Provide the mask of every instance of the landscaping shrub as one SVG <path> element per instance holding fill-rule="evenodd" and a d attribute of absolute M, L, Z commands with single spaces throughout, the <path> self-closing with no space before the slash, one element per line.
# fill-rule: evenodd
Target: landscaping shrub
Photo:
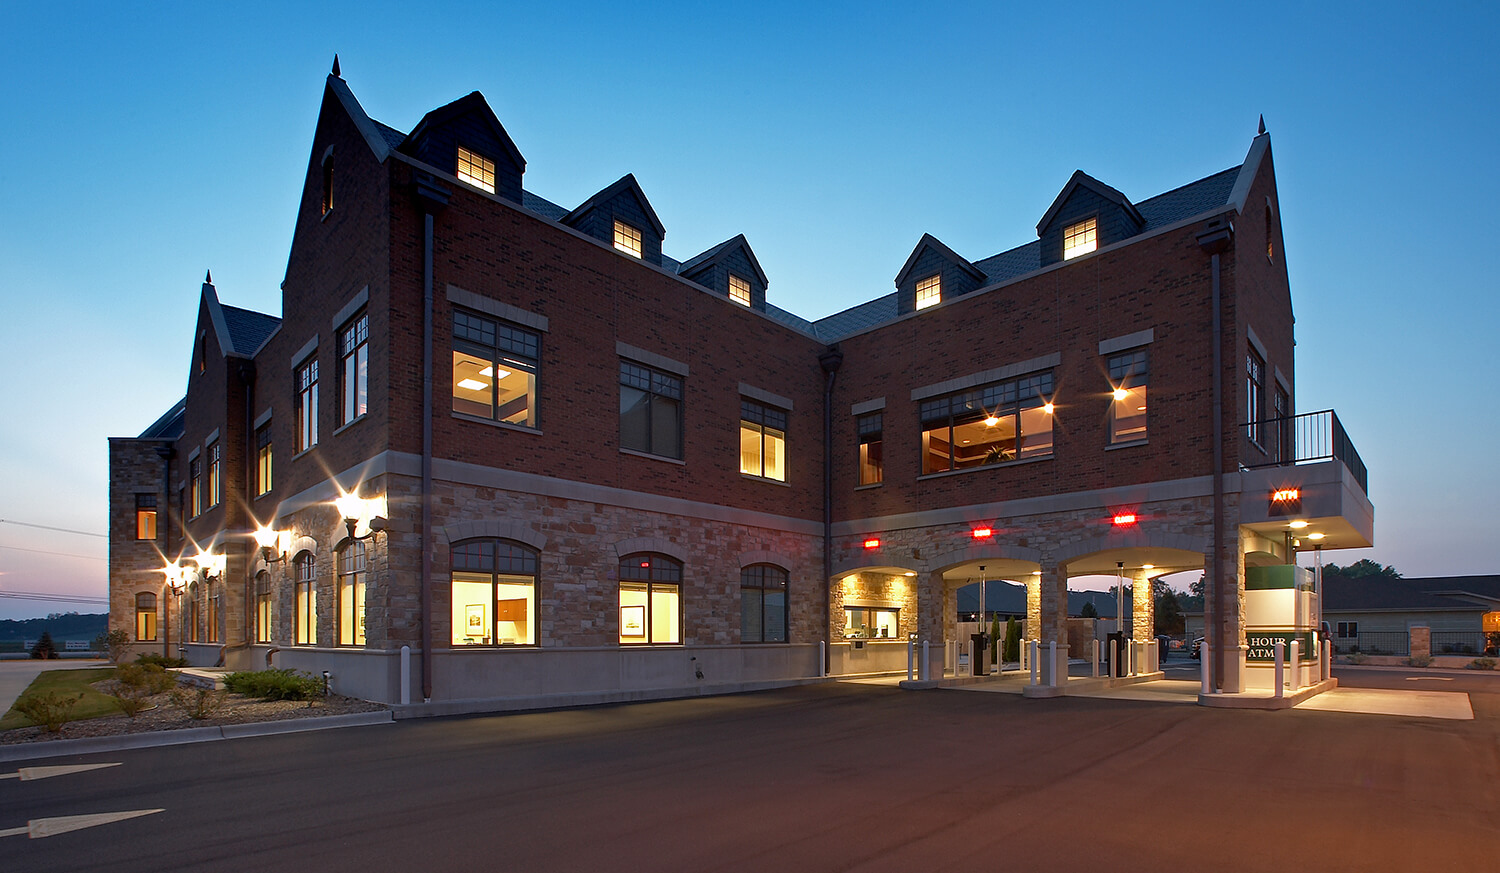
<path fill-rule="evenodd" d="M 1466 665 L 1466 669 L 1481 670 L 1496 670 L 1497 661 L 1495 658 L 1485 657 L 1481 657 L 1475 659 Z"/>
<path fill-rule="evenodd" d="M 93 640 L 92 646 L 95 652 L 103 652 L 111 663 L 119 665 L 128 652 L 131 642 L 129 633 L 121 629 L 114 629 L 102 633 Z"/>
<path fill-rule="evenodd" d="M 1020 631 L 1018 623 L 1014 617 L 1010 617 L 1007 621 L 1004 646 L 1004 660 L 1017 663 L 1020 659 Z"/>
<path fill-rule="evenodd" d="M 13 705 L 13 709 L 28 718 L 35 725 L 43 725 L 48 732 L 57 733 L 68 719 L 69 712 L 83 697 L 82 693 L 76 696 L 62 695 L 55 691 L 48 691 L 40 694 L 32 694 L 22 698 Z"/>
<path fill-rule="evenodd" d="M 116 668 L 112 679 L 102 685 L 102 689 L 128 717 L 133 718 L 147 706 L 151 697 L 170 690 L 177 685 L 177 677 L 156 664 L 137 664 L 124 664 Z"/>
<path fill-rule="evenodd" d="M 323 682 L 320 678 L 304 672 L 288 669 L 271 669 L 262 671 L 244 671 L 231 673 L 225 676 L 223 681 L 227 689 L 236 693 L 268 700 L 314 700 L 323 696 Z"/>
<path fill-rule="evenodd" d="M 163 668 L 179 668 L 187 666 L 186 660 L 182 658 L 171 658 L 153 653 L 144 653 L 137 656 L 136 663 L 144 665 L 154 665 Z"/>
<path fill-rule="evenodd" d="M 171 703 L 194 720 L 206 719 L 221 707 L 225 700 L 224 692 L 211 688 L 194 685 L 180 685 L 172 689 L 170 696 Z"/>
<path fill-rule="evenodd" d="M 1354 665 L 1360 665 L 1365 663 L 1368 659 L 1364 652 L 1354 651 L 1347 656 L 1347 662 Z"/>
<path fill-rule="evenodd" d="M 1415 667 L 1424 668 L 1431 666 L 1433 660 L 1431 656 L 1423 656 L 1419 655 L 1406 658 L 1407 665 Z"/>

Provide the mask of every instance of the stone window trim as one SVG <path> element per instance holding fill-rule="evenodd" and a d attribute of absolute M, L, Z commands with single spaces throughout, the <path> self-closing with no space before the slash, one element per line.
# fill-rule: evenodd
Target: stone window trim
<path fill-rule="evenodd" d="M 502 429 L 537 435 L 545 435 L 541 429 L 502 421 L 498 421 L 456 411 L 451 413 L 451 417 L 457 420 L 495 427 Z"/>
<path fill-rule="evenodd" d="M 746 398 L 789 412 L 794 408 L 792 399 L 784 397 L 769 391 L 755 387 L 746 383 L 740 382 L 738 386 L 739 393 Z"/>
<path fill-rule="evenodd" d="M 1060 352 L 1034 358 L 912 389 L 910 400 L 918 401 L 1028 374 L 1059 367 L 1061 359 Z"/>
<path fill-rule="evenodd" d="M 315 334 L 290 357 L 289 369 L 295 371 L 307 362 L 309 358 L 315 355 L 319 347 L 319 335 Z"/>
<path fill-rule="evenodd" d="M 475 539 L 505 539 L 521 543 L 539 552 L 547 551 L 547 538 L 524 523 L 515 521 L 485 520 L 456 522 L 439 527 L 438 530 L 450 545 L 466 540 Z"/>
<path fill-rule="evenodd" d="M 687 554 L 675 543 L 660 537 L 639 537 L 619 541 L 613 545 L 617 561 L 622 560 L 628 556 L 639 553 L 654 552 L 673 559 L 683 565 L 687 564 Z"/>
<path fill-rule="evenodd" d="M 341 307 L 331 320 L 329 329 L 336 334 L 342 328 L 346 327 L 356 314 L 367 307 L 369 299 L 369 286 L 366 285 Z"/>
<path fill-rule="evenodd" d="M 872 412 L 881 411 L 886 408 L 886 397 L 881 397 L 853 404 L 849 412 L 853 416 L 858 416 Z"/>
<path fill-rule="evenodd" d="M 1154 327 L 1100 341 L 1098 348 L 1099 356 L 1107 356 L 1121 351 L 1151 344 L 1154 340 Z"/>
<path fill-rule="evenodd" d="M 542 332 L 549 332 L 549 319 L 545 316 L 448 284 L 445 293 L 447 301 L 451 304 L 472 310 Z"/>
<path fill-rule="evenodd" d="M 273 408 L 268 407 L 256 417 L 253 423 L 253 428 L 258 429 L 266 425 L 273 417 Z"/>
<path fill-rule="evenodd" d="M 676 360 L 672 358 L 621 342 L 616 341 L 616 353 L 619 357 L 627 359 L 633 362 L 668 372 L 686 379 L 690 375 L 688 364 Z"/>

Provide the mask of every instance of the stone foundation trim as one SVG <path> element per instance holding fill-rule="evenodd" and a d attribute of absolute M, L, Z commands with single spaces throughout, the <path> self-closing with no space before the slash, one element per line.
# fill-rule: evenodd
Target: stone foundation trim
<path fill-rule="evenodd" d="M 479 538 L 494 538 L 505 539 L 523 543 L 539 551 L 547 549 L 547 538 L 524 523 L 511 520 L 482 520 L 457 522 L 437 528 L 449 544 L 464 540 Z"/>

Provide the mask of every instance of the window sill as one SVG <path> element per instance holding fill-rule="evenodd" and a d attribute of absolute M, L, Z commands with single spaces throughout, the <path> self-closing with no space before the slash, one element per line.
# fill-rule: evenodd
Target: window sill
<path fill-rule="evenodd" d="M 917 477 L 917 481 L 937 479 L 991 470 L 1022 466 L 1052 460 L 1056 455 L 1049 454 L 1030 458 L 985 465 L 962 469 L 926 474 Z"/>
<path fill-rule="evenodd" d="M 883 487 L 883 482 L 879 482 L 859 485 L 852 490 L 858 491 L 874 489 Z"/>
<path fill-rule="evenodd" d="M 301 459 L 314 451 L 319 445 L 315 443 L 294 454 L 290 460 L 295 461 Z"/>
<path fill-rule="evenodd" d="M 269 496 L 274 488 L 256 495 L 255 494 L 254 500 L 258 501 L 259 500 Z"/>
<path fill-rule="evenodd" d="M 346 423 L 339 426 L 332 432 L 331 436 L 336 436 L 360 423 L 368 417 L 368 413 L 363 413 Z"/>
<path fill-rule="evenodd" d="M 1133 440 L 1126 442 L 1111 444 L 1105 447 L 1105 451 L 1111 451 L 1130 448 L 1147 445 L 1149 444 L 1149 438 L 1142 438 L 1144 439 Z"/>
<path fill-rule="evenodd" d="M 452 412 L 451 415 L 453 419 L 491 426 L 506 430 L 542 435 L 543 432 L 539 429 L 528 426 L 513 424 L 513 423 L 483 418 L 465 413 Z"/>
<path fill-rule="evenodd" d="M 622 454 L 669 463 L 681 466 L 686 466 L 685 461 L 678 459 L 622 447 L 618 450 Z"/>
<path fill-rule="evenodd" d="M 791 487 L 788 482 L 768 477 L 751 474 L 741 471 L 740 475 L 742 479 L 752 480 L 785 487 Z"/>

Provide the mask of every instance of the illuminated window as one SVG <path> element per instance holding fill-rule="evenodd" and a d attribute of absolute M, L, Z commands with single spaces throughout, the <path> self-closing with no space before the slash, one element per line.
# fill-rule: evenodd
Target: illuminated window
<path fill-rule="evenodd" d="M 322 161 L 322 185 L 321 214 L 325 215 L 333 209 L 334 202 L 333 197 L 333 155 L 328 153 Z"/>
<path fill-rule="evenodd" d="M 451 640 L 453 646 L 536 645 L 536 596 L 538 555 L 533 549 L 497 538 L 456 542 L 451 549 Z"/>
<path fill-rule="evenodd" d="M 257 496 L 269 493 L 273 487 L 273 457 L 270 422 L 256 430 L 256 492 Z"/>
<path fill-rule="evenodd" d="M 309 552 L 303 551 L 294 560 L 295 587 L 294 602 L 293 635 L 294 643 L 298 645 L 315 645 L 317 640 L 316 627 L 316 591 L 314 581 L 314 556 Z"/>
<path fill-rule="evenodd" d="M 202 461 L 201 457 L 196 457 L 191 459 L 189 463 L 190 471 L 190 479 L 189 484 L 191 507 L 191 517 L 196 517 L 204 511 L 204 494 L 203 490 Z"/>
<path fill-rule="evenodd" d="M 540 334 L 502 322 L 461 311 L 454 311 L 453 366 L 453 412 L 534 428 L 537 426 L 536 403 Z"/>
<path fill-rule="evenodd" d="M 845 607 L 844 639 L 893 639 L 899 636 L 899 610 L 892 608 L 860 607 Z"/>
<path fill-rule="evenodd" d="M 676 459 L 682 458 L 682 411 L 683 383 L 680 377 L 625 361 L 620 361 L 620 444 L 623 448 Z"/>
<path fill-rule="evenodd" d="M 367 566 L 365 543 L 356 541 L 345 547 L 338 555 L 337 592 L 338 644 L 342 646 L 364 646 L 367 640 L 366 627 Z"/>
<path fill-rule="evenodd" d="M 743 568 L 741 576 L 741 610 L 742 614 L 741 643 L 783 643 L 788 641 L 788 573 L 780 567 L 761 564 Z"/>
<path fill-rule="evenodd" d="M 1143 348 L 1111 356 L 1107 360 L 1109 381 L 1113 390 L 1110 414 L 1110 444 L 1118 444 L 1147 439 L 1147 397 L 1148 369 L 1147 350 Z"/>
<path fill-rule="evenodd" d="M 919 411 L 922 426 L 923 474 L 929 474 L 1052 455 L 1053 449 L 1053 425 L 1050 399 L 1053 392 L 1053 377 L 1050 370 L 1002 382 L 997 382 L 922 402 Z"/>
<path fill-rule="evenodd" d="M 1264 380 L 1265 362 L 1253 348 L 1247 351 L 1246 362 L 1246 410 L 1247 434 L 1250 440 L 1258 445 L 1262 442 L 1262 425 L 1264 398 Z"/>
<path fill-rule="evenodd" d="M 752 302 L 751 290 L 748 282 L 740 277 L 730 274 L 729 279 L 729 295 L 732 300 L 746 306 L 750 306 Z"/>
<path fill-rule="evenodd" d="M 201 605 L 195 594 L 188 602 L 189 615 L 187 619 L 188 642 L 196 643 L 200 641 Z"/>
<path fill-rule="evenodd" d="M 157 620 L 156 595 L 152 593 L 138 593 L 136 597 L 136 640 L 143 642 L 151 642 L 157 640 Z"/>
<path fill-rule="evenodd" d="M 1265 220 L 1266 252 L 1268 259 L 1274 261 L 1275 250 L 1274 243 L 1273 218 L 1271 210 L 1268 204 L 1264 214 Z"/>
<path fill-rule="evenodd" d="M 297 404 L 295 410 L 294 435 L 295 440 L 294 451 L 299 453 L 308 449 L 318 443 L 318 361 L 314 358 L 301 365 L 296 372 Z"/>
<path fill-rule="evenodd" d="M 624 645 L 677 644 L 681 642 L 681 593 L 682 565 L 667 556 L 656 554 L 632 554 L 621 559 L 619 566 L 620 643 Z"/>
<path fill-rule="evenodd" d="M 207 610 L 206 639 L 208 643 L 216 643 L 220 641 L 219 629 L 220 601 L 220 596 L 210 591 L 207 600 Z"/>
<path fill-rule="evenodd" d="M 342 400 L 341 424 L 346 424 L 367 413 L 368 409 L 368 314 L 362 314 L 340 333 L 340 361 L 339 370 Z"/>
<path fill-rule="evenodd" d="M 1090 218 L 1064 228 L 1063 259 L 1066 260 L 1097 250 L 1096 219 Z"/>
<path fill-rule="evenodd" d="M 642 238 L 641 231 L 615 219 L 613 226 L 614 248 L 638 258 L 643 257 Z"/>
<path fill-rule="evenodd" d="M 212 508 L 218 506 L 222 498 L 222 469 L 221 444 L 217 441 L 208 447 L 207 507 Z"/>
<path fill-rule="evenodd" d="M 135 539 L 140 540 L 155 540 L 157 535 L 157 496 L 153 494 L 139 494 L 135 496 L 136 508 L 136 528 Z"/>
<path fill-rule="evenodd" d="M 915 308 L 919 310 L 941 302 L 941 275 L 935 275 L 917 282 L 916 287 Z"/>
<path fill-rule="evenodd" d="M 200 374 L 204 373 L 206 369 L 207 354 L 206 345 L 206 334 L 201 334 L 198 340 L 197 355 L 197 367 Z"/>
<path fill-rule="evenodd" d="M 742 419 L 740 429 L 740 473 L 782 481 L 786 481 L 785 452 L 786 412 L 748 400 L 742 399 Z"/>
<path fill-rule="evenodd" d="M 860 485 L 877 484 L 883 482 L 883 413 L 872 413 L 858 417 L 856 423 L 859 445 L 859 481 Z"/>
<path fill-rule="evenodd" d="M 459 145 L 457 152 L 457 174 L 458 179 L 489 193 L 495 193 L 495 166 L 494 162 Z"/>
<path fill-rule="evenodd" d="M 272 594 L 269 574 L 263 571 L 256 576 L 255 593 L 255 623 L 256 641 L 263 643 L 271 641 L 273 632 L 272 616 Z"/>

